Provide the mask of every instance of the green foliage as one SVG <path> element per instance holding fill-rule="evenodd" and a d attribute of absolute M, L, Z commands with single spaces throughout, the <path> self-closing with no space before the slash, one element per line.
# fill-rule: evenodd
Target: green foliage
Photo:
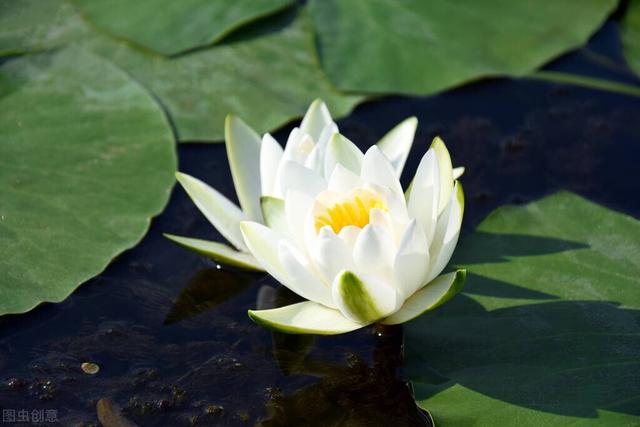
<path fill-rule="evenodd" d="M 626 13 L 622 23 L 621 36 L 626 59 L 630 67 L 638 74 L 640 74 L 640 0 L 630 0 L 628 4 Z"/>
<path fill-rule="evenodd" d="M 407 376 L 412 379 L 419 404 L 432 412 L 438 425 L 523 425 L 637 425 L 640 421 L 640 364 L 637 357 L 640 349 L 640 222 L 587 201 L 569 193 L 560 193 L 525 206 L 500 208 L 487 218 L 473 234 L 463 237 L 453 264 L 466 267 L 473 274 L 468 277 L 464 296 L 458 296 L 441 308 L 408 324 L 406 330 Z"/>
<path fill-rule="evenodd" d="M 541 0 L 533 2 L 506 0 L 434 0 L 430 1 L 410 0 L 312 0 L 311 12 L 318 35 L 318 44 L 322 65 L 332 81 L 342 90 L 373 93 L 430 94 L 484 77 L 527 74 L 559 55 L 582 45 L 600 25 L 617 4 L 617 0 Z"/>
<path fill-rule="evenodd" d="M 139 85 L 110 63 L 84 50 L 75 48 L 10 60 L 0 67 L 0 186 L 0 314 L 25 312 L 43 301 L 62 301 L 80 284 L 102 271 L 114 256 L 138 242 L 147 230 L 151 216 L 160 212 L 167 200 L 172 186 L 176 160 L 171 129 L 159 106 Z"/>
<path fill-rule="evenodd" d="M 81 12 L 99 27 L 116 36 L 124 38 L 162 54 L 171 55 L 219 41 L 228 34 L 247 23 L 278 11 L 290 5 L 294 0 L 245 0 L 223 1 L 199 0 L 138 0 L 134 1 L 124 0 L 73 0 Z"/>

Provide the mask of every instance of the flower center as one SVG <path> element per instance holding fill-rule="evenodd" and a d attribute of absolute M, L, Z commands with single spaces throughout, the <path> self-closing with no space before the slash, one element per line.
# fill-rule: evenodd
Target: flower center
<path fill-rule="evenodd" d="M 364 189 L 356 189 L 351 191 L 347 197 L 338 199 L 335 196 L 328 192 L 321 193 L 316 200 L 315 221 L 315 227 L 317 233 L 324 227 L 329 225 L 337 235 L 344 227 L 352 225 L 361 228 L 370 223 L 370 211 L 375 208 L 387 211 L 386 201 L 370 190 Z"/>

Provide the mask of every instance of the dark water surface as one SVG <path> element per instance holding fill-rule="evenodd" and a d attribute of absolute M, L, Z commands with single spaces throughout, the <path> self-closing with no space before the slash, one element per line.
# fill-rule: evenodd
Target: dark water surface
<path fill-rule="evenodd" d="M 121 407 L 124 415 L 140 425 L 385 426 L 427 425 L 426 417 L 414 406 L 409 386 L 402 380 L 402 328 L 377 330 L 373 327 L 342 336 L 315 337 L 276 335 L 250 322 L 245 310 L 258 306 L 282 305 L 296 298 L 267 276 L 217 268 L 213 262 L 178 247 L 162 237 L 162 232 L 221 240 L 180 188 L 176 188 L 164 213 L 154 220 L 146 237 L 136 248 L 121 255 L 99 276 L 82 286 L 63 303 L 42 305 L 28 314 L 0 318 L 0 409 L 55 409 L 61 425 L 97 425 L 96 401 L 108 397 Z M 359 106 L 351 116 L 338 122 L 343 133 L 365 149 L 401 120 L 415 114 L 420 122 L 415 144 L 402 179 L 406 184 L 434 135 L 442 135 L 456 164 L 467 167 L 463 181 L 467 200 L 464 226 L 467 233 L 493 209 L 505 203 L 524 203 L 563 188 L 605 205 L 640 218 L 640 102 L 639 98 L 529 80 L 499 80 L 483 82 L 429 98 L 390 97 Z M 620 57 L 616 23 L 608 23 L 587 48 L 557 60 L 548 69 L 578 72 L 638 85 L 638 80 L 628 73 Z M 179 145 L 180 170 L 203 179 L 235 200 L 224 145 Z M 79 369 L 82 362 L 98 363 L 100 373 L 88 376 Z M 292 126 L 275 133 L 282 142 Z"/>

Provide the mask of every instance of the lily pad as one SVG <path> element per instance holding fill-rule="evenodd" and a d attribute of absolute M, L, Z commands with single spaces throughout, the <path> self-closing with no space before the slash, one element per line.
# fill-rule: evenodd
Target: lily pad
<path fill-rule="evenodd" d="M 170 116 L 179 140 L 192 142 L 221 141 L 224 136 L 224 120 L 227 113 L 240 117 L 260 133 L 272 130 L 303 114 L 313 99 L 320 97 L 325 101 L 336 118 L 347 114 L 362 97 L 339 94 L 331 85 L 317 63 L 309 19 L 304 12 L 295 10 L 247 27 L 241 33 L 230 36 L 224 44 L 169 58 L 136 48 L 127 43 L 96 30 L 82 21 L 78 13 L 68 14 L 68 4 L 63 0 L 48 0 L 64 12 L 67 20 L 59 24 L 59 29 L 82 23 L 81 36 L 75 37 L 76 41 L 109 60 L 132 76 L 145 87 L 159 100 Z M 49 28 L 48 37 L 32 40 L 24 33 L 18 40 L 4 39 L 0 29 L 0 45 L 7 51 L 18 49 L 31 50 L 58 45 L 59 41 L 47 21 L 47 15 L 40 10 L 42 2 L 27 1 L 24 8 L 10 8 L 2 19 L 19 20 L 24 27 Z M 57 9 L 49 5 L 50 13 Z"/>
<path fill-rule="evenodd" d="M 640 422 L 640 307 L 640 222 L 628 216 L 614 212 L 570 193 L 559 193 L 525 206 L 500 208 L 488 217 L 473 234 L 463 238 L 453 263 L 467 268 L 473 275 L 467 279 L 464 295 L 455 298 L 443 307 L 408 324 L 406 328 L 407 375 L 413 380 L 417 402 L 430 411 L 439 426 L 474 425 L 480 426 L 507 425 L 535 426 L 544 425 L 636 425 Z"/>
<path fill-rule="evenodd" d="M 502 0 L 477 1 L 473 0 L 450 1 L 390 0 L 356 1 L 346 0 L 312 0 L 311 11 L 318 38 L 318 45 L 322 66 L 332 81 L 342 90 L 373 93 L 396 92 L 411 94 L 429 94 L 484 77 L 510 75 L 525 75 L 554 58 L 583 44 L 600 25 L 617 5 L 617 0 L 542 0 L 534 2 Z"/>
<path fill-rule="evenodd" d="M 84 23 L 73 7 L 62 0 L 22 0 L 18 1 L 6 0 L 0 0 L 0 56 L 19 54 L 56 48 L 64 45 L 82 36 L 86 31 Z"/>
<path fill-rule="evenodd" d="M 112 64 L 84 50 L 72 48 L 53 53 L 38 54 L 6 61 L 0 68 L 0 192 L 0 314 L 25 312 L 43 301 L 59 302 L 68 296 L 78 285 L 102 271 L 113 257 L 136 244 L 146 232 L 151 217 L 161 211 L 167 201 L 174 179 L 176 160 L 171 129 L 161 109 L 143 88 Z"/>
<path fill-rule="evenodd" d="M 83 14 L 99 27 L 116 36 L 127 39 L 164 55 L 171 55 L 218 41 L 242 25 L 283 9 L 291 4 L 294 0 L 262 0 L 257 2 L 253 0 L 215 1 L 207 0 L 138 0 L 133 2 L 128 0 L 73 0 Z"/>
<path fill-rule="evenodd" d="M 178 138 L 182 141 L 202 141 L 221 140 L 224 135 L 225 115 L 232 114 L 241 118 L 259 133 L 272 130 L 303 114 L 312 99 L 320 97 L 326 102 L 335 116 L 345 115 L 361 98 L 353 96 L 344 96 L 333 90 L 317 64 L 313 52 L 310 25 L 304 14 L 291 14 L 258 26 L 251 34 L 244 32 L 242 38 L 217 46 L 169 59 L 130 48 L 127 44 L 99 35 L 89 43 L 93 49 L 123 68 L 159 98 L 168 111 L 177 129 Z"/>
<path fill-rule="evenodd" d="M 636 73 L 640 75 L 640 0 L 630 0 L 628 4 L 626 13 L 622 23 L 621 31 L 621 35 L 625 57 L 629 65 Z"/>

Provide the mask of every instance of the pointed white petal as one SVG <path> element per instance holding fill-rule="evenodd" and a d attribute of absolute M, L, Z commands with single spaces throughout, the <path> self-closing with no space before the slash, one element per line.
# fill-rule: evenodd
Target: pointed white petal
<path fill-rule="evenodd" d="M 425 284 L 429 273 L 430 263 L 428 244 L 426 237 L 419 222 L 414 219 L 408 225 L 402 237 L 399 249 L 395 257 L 393 270 L 396 284 L 401 293 L 405 298 L 413 294 L 414 292 Z"/>
<path fill-rule="evenodd" d="M 305 229 L 307 225 L 307 219 L 312 208 L 313 207 L 314 199 L 308 195 L 302 192 L 293 190 L 288 192 L 285 202 L 285 214 L 289 231 L 292 237 L 299 247 L 305 247 Z"/>
<path fill-rule="evenodd" d="M 364 155 L 355 144 L 339 133 L 334 133 L 331 137 L 328 143 L 325 156 L 325 177 L 329 177 L 332 173 L 336 164 L 340 164 L 355 174 L 360 175 Z"/>
<path fill-rule="evenodd" d="M 325 103 L 319 99 L 315 99 L 309 107 L 302 120 L 300 127 L 301 131 L 310 135 L 315 142 L 319 141 L 322 132 L 325 127 L 333 122 L 329 111 Z"/>
<path fill-rule="evenodd" d="M 289 233 L 287 221 L 285 213 L 284 200 L 278 198 L 267 196 L 263 196 L 261 199 L 261 206 L 264 219 L 267 226 L 283 236 L 287 236 Z"/>
<path fill-rule="evenodd" d="M 317 265 L 325 280 L 328 284 L 332 284 L 334 277 L 343 270 L 350 270 L 354 267 L 351 249 L 347 245 L 340 237 L 336 235 L 330 227 L 323 227 L 318 235 L 315 246 L 315 260 Z"/>
<path fill-rule="evenodd" d="M 418 122 L 416 117 L 411 117 L 401 122 L 384 136 L 377 144 L 377 145 L 390 161 L 395 171 L 398 179 L 401 175 L 413 142 Z"/>
<path fill-rule="evenodd" d="M 264 271 L 264 270 L 255 258 L 249 253 L 237 251 L 227 245 L 222 243 L 192 238 L 178 236 L 165 233 L 164 236 L 183 247 L 209 257 L 221 264 L 227 265 L 249 270 Z"/>
<path fill-rule="evenodd" d="M 345 243 L 350 250 L 353 251 L 356 243 L 360 234 L 361 230 L 360 228 L 352 225 L 348 225 L 350 226 L 343 227 L 340 231 L 338 235 Z"/>
<path fill-rule="evenodd" d="M 349 332 L 360 328 L 366 326 L 366 324 L 353 321 L 345 317 L 337 310 L 331 309 L 319 304 L 308 301 L 299 303 L 279 308 L 267 310 L 249 310 L 248 314 L 251 319 L 262 326 L 285 333 L 298 334 L 334 335 Z"/>
<path fill-rule="evenodd" d="M 246 216 L 238 207 L 217 191 L 203 182 L 195 178 L 177 171 L 176 178 L 188 194 L 198 208 L 209 221 L 232 245 L 241 250 L 247 249 L 242 238 L 239 228 L 240 221 L 246 220 Z"/>
<path fill-rule="evenodd" d="M 428 243 L 432 240 L 434 233 L 438 216 L 438 209 L 440 186 L 439 182 L 440 178 L 437 156 L 434 150 L 428 150 L 421 160 L 412 183 L 408 201 L 408 208 L 409 216 L 418 220 L 421 224 L 425 233 Z"/>
<path fill-rule="evenodd" d="M 408 298 L 399 310 L 380 322 L 384 324 L 400 324 L 413 319 L 428 311 L 432 310 L 447 301 L 461 290 L 464 284 L 466 276 L 466 270 L 458 270 L 458 271 L 440 276 L 438 277 Z"/>
<path fill-rule="evenodd" d="M 288 192 L 293 190 L 303 192 L 311 197 L 315 197 L 320 192 L 327 188 L 327 183 L 323 178 L 310 169 L 309 169 L 294 161 L 286 161 L 282 167 L 282 173 L 280 181 L 280 194 L 286 196 Z"/>
<path fill-rule="evenodd" d="M 225 137 L 227 154 L 234 184 L 241 207 L 249 219 L 257 221 L 262 221 L 259 198 L 261 194 L 260 171 L 260 138 L 258 134 L 241 120 L 235 116 L 227 115 L 225 122 Z"/>
<path fill-rule="evenodd" d="M 438 161 L 440 177 L 440 191 L 438 209 L 438 215 L 443 212 L 451 196 L 454 182 L 452 164 L 450 155 L 443 141 L 439 137 L 435 137 L 429 150 L 434 150 Z"/>
<path fill-rule="evenodd" d="M 376 225 L 368 224 L 362 229 L 357 240 L 353 251 L 356 268 L 358 272 L 366 272 L 369 274 L 374 275 L 382 281 L 389 282 L 392 280 L 392 264 L 396 249 L 395 243 L 390 235 L 381 227 Z"/>
<path fill-rule="evenodd" d="M 370 323 L 387 316 L 398 308 L 399 302 L 398 296 L 395 289 L 388 285 L 374 278 L 374 276 L 358 277 L 355 273 L 345 270 L 335 277 L 332 290 L 333 297 L 343 315 L 357 322 Z"/>
<path fill-rule="evenodd" d="M 452 173 L 454 181 L 455 180 L 459 179 L 464 173 L 465 172 L 465 168 L 463 167 L 455 167 L 457 168 L 453 168 Z"/>
<path fill-rule="evenodd" d="M 363 186 L 363 182 L 360 177 L 349 170 L 340 164 L 337 163 L 330 176 L 328 184 L 328 188 L 330 191 L 334 191 L 342 193 L 347 193 L 353 189 Z"/>
<path fill-rule="evenodd" d="M 429 281 L 436 277 L 445 268 L 451 257 L 456 247 L 461 227 L 464 210 L 464 195 L 462 186 L 459 181 L 456 181 L 450 202 L 448 204 L 447 208 L 439 218 L 433 241 L 430 247 L 431 258 L 429 275 L 427 281 Z"/>
<path fill-rule="evenodd" d="M 263 268 L 278 281 L 286 286 L 290 280 L 280 261 L 278 254 L 278 245 L 281 237 L 271 229 L 261 224 L 250 221 L 244 221 L 239 225 L 246 244 L 252 254 Z"/>
<path fill-rule="evenodd" d="M 275 232 L 264 225 L 249 221 L 245 221 L 241 223 L 241 229 L 247 245 L 252 254 L 266 271 L 283 285 L 302 297 L 306 298 L 309 294 L 308 283 L 300 281 L 290 275 L 290 271 L 294 268 L 292 260 L 287 259 L 287 262 L 291 262 L 286 269 L 281 260 L 281 246 L 280 242 L 284 240 L 279 237 Z M 321 284 L 326 289 L 328 294 L 328 288 Z M 285 257 L 290 256 L 288 252 Z"/>
<path fill-rule="evenodd" d="M 280 240 L 278 248 L 278 254 L 281 262 L 288 275 L 290 282 L 286 286 L 304 298 L 324 305 L 333 308 L 337 308 L 332 298 L 330 288 L 321 281 L 314 271 L 307 258 L 303 255 L 291 244 L 285 240 Z"/>
<path fill-rule="evenodd" d="M 260 165 L 261 187 L 261 195 L 274 195 L 274 190 L 276 175 L 280 161 L 283 155 L 283 150 L 279 143 L 269 134 L 267 133 L 263 135 L 260 152 Z"/>
<path fill-rule="evenodd" d="M 386 187 L 399 194 L 403 193 L 400 183 L 394 169 L 385 155 L 380 150 L 377 146 L 372 146 L 367 151 L 364 156 L 361 173 L 361 177 L 364 181 L 373 183 L 381 186 Z"/>
<path fill-rule="evenodd" d="M 383 231 L 383 233 L 390 237 L 392 242 L 394 242 L 394 246 L 400 238 L 396 239 L 394 228 L 389 213 L 378 208 L 374 208 L 369 211 L 369 224 L 373 225 L 378 229 Z"/>
<path fill-rule="evenodd" d="M 330 139 L 331 139 L 332 135 L 339 132 L 338 127 L 333 121 L 325 126 L 321 133 L 319 138 L 316 143 L 325 147 L 325 150 L 328 144 Z"/>

